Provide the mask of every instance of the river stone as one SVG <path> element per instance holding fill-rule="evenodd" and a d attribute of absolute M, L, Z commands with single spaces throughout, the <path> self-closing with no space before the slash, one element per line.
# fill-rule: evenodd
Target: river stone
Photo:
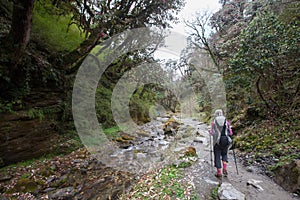
<path fill-rule="evenodd" d="M 195 128 L 192 128 L 194 127 L 188 125 L 188 126 L 185 127 L 180 129 L 181 134 L 182 136 L 182 138 L 187 138 L 193 136 L 195 133 Z"/>
<path fill-rule="evenodd" d="M 165 122 L 163 126 L 163 130 L 165 134 L 169 134 L 174 135 L 177 131 L 179 129 L 180 123 L 173 117 L 171 118 L 166 122 Z"/>
<path fill-rule="evenodd" d="M 144 137 L 150 137 L 151 136 L 150 133 L 147 132 L 143 130 L 138 131 L 136 132 L 137 136 Z"/>
<path fill-rule="evenodd" d="M 300 194 L 300 160 L 296 160 L 298 161 L 293 161 L 290 163 L 277 168 L 274 172 L 275 174 L 275 182 L 280 185 L 285 189 L 291 192 L 292 192 Z"/>
<path fill-rule="evenodd" d="M 12 176 L 8 174 L 0 174 L 0 182 L 6 181 L 12 179 Z"/>
<path fill-rule="evenodd" d="M 248 166 L 246 169 L 247 172 L 252 172 L 250 173 L 254 172 L 254 170 L 253 166 Z"/>
<path fill-rule="evenodd" d="M 157 117 L 156 119 L 161 122 L 166 122 L 170 119 L 167 117 Z"/>
<path fill-rule="evenodd" d="M 205 140 L 206 142 L 206 138 L 200 137 L 195 137 L 194 140 L 194 142 L 203 143 L 204 143 Z"/>
<path fill-rule="evenodd" d="M 67 187 L 65 188 L 59 189 L 54 193 L 51 195 L 51 199 L 64 199 L 72 197 L 75 195 L 75 191 L 73 187 Z"/>
<path fill-rule="evenodd" d="M 245 200 L 245 195 L 239 191 L 234 188 L 230 183 L 225 182 L 223 183 L 222 183 L 218 190 L 218 195 L 220 200 Z"/>
<path fill-rule="evenodd" d="M 261 183 L 262 183 L 262 181 L 253 179 L 251 179 L 247 181 L 247 185 L 251 185 L 260 191 L 261 191 L 265 190 L 258 184 Z"/>

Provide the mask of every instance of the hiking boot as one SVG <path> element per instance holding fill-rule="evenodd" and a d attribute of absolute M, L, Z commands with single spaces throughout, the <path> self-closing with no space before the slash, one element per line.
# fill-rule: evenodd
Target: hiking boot
<path fill-rule="evenodd" d="M 223 173 L 226 178 L 228 174 L 227 170 L 223 170 Z"/>
<path fill-rule="evenodd" d="M 221 177 L 222 179 L 222 174 L 216 173 L 215 176 L 220 179 Z"/>

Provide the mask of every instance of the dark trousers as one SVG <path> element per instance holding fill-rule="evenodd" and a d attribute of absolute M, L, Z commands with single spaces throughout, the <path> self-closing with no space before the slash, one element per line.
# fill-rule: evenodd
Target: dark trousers
<path fill-rule="evenodd" d="M 218 144 L 215 144 L 213 150 L 214 148 L 214 161 L 215 167 L 219 169 L 223 167 L 222 166 L 221 160 L 227 162 L 228 162 L 228 155 L 227 157 L 228 152 L 228 148 L 229 146 L 221 148 Z"/>

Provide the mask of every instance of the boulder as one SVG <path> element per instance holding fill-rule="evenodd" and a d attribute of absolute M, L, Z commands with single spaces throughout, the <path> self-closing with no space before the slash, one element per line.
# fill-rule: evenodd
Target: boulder
<path fill-rule="evenodd" d="M 275 182 L 280 185 L 285 189 L 291 192 L 295 193 L 300 194 L 300 160 L 295 160 L 290 163 L 279 167 L 274 171 L 275 175 Z"/>
<path fill-rule="evenodd" d="M 195 148 L 193 147 L 187 147 L 184 151 L 184 156 L 187 157 L 197 157 L 198 156 Z"/>
<path fill-rule="evenodd" d="M 168 121 L 163 124 L 163 130 L 165 134 L 175 135 L 175 134 L 178 130 L 180 126 L 180 122 L 178 122 L 175 118 L 171 117 Z"/>
<path fill-rule="evenodd" d="M 230 183 L 226 182 L 225 182 L 223 183 L 222 183 L 218 190 L 218 195 L 220 200 L 245 200 L 245 195 L 239 191 L 234 188 Z"/>

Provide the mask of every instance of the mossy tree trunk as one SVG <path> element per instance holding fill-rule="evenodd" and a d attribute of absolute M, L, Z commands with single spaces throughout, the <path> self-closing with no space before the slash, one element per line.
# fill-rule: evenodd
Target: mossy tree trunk
<path fill-rule="evenodd" d="M 13 45 L 12 47 L 15 53 L 16 63 L 18 63 L 21 59 L 23 55 L 25 49 L 29 41 L 32 23 L 33 8 L 34 4 L 34 0 L 16 0 L 14 3 L 13 9 L 12 24 L 11 28 L 10 35 L 12 38 Z"/>

